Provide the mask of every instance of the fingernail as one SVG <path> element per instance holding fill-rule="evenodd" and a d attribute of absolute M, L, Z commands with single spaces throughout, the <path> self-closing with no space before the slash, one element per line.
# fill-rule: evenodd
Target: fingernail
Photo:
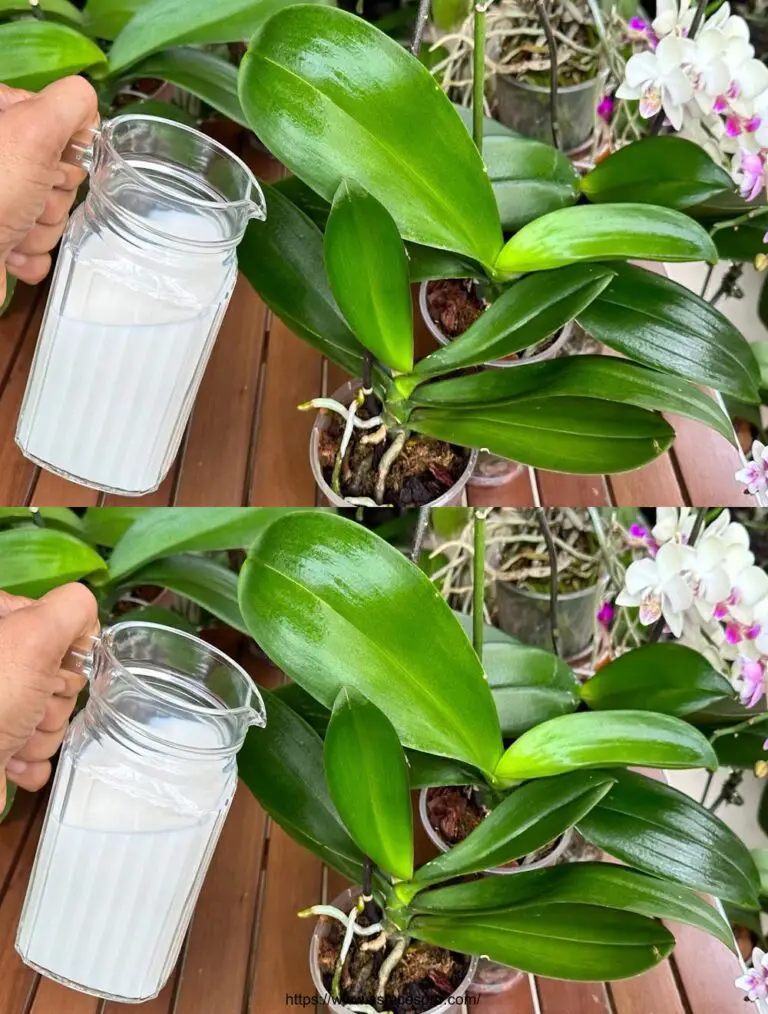
<path fill-rule="evenodd" d="M 26 255 L 12 250 L 6 257 L 6 264 L 12 267 L 22 267 L 26 264 L 28 259 Z"/>
<path fill-rule="evenodd" d="M 27 768 L 27 762 L 12 757 L 7 763 L 6 767 L 6 771 L 11 774 L 19 775 L 25 772 Z"/>

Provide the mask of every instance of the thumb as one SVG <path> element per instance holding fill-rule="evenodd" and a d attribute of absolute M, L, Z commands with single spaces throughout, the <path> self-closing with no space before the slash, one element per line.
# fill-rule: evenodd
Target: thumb
<path fill-rule="evenodd" d="M 26 97 L 28 93 L 6 88 L 0 96 L 0 110 L 4 110 L 0 119 L 4 143 L 14 145 L 18 158 L 49 169 L 56 169 L 69 139 L 78 132 L 98 124 L 98 106 L 96 92 L 83 77 L 71 76 L 53 82 L 36 95 Z"/>

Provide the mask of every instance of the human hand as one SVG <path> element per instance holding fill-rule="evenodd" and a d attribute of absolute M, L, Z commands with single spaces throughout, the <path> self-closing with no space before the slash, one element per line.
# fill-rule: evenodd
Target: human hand
<path fill-rule="evenodd" d="M 50 759 L 61 744 L 79 692 L 84 684 L 83 678 L 61 669 L 61 663 L 70 646 L 81 639 L 98 632 L 97 605 L 92 593 L 81 584 L 68 584 L 55 589 L 37 601 L 0 592 L 0 814 L 4 809 L 6 797 L 6 776 L 21 788 L 33 791 L 41 788 L 51 775 Z"/>
<path fill-rule="evenodd" d="M 61 163 L 61 157 L 72 135 L 98 124 L 97 96 L 91 85 L 81 77 L 73 76 L 55 82 L 36 94 L 0 85 L 0 307 L 6 295 L 6 269 L 20 280 L 33 284 L 42 280 L 49 271 L 51 263 L 50 252 L 61 237 L 79 185 L 86 178 L 83 170 Z"/>

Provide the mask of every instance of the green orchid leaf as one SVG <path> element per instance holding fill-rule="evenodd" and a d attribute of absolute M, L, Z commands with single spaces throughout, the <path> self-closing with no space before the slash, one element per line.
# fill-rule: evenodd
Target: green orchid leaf
<path fill-rule="evenodd" d="M 231 63 L 212 53 L 189 47 L 179 47 L 158 53 L 131 67 L 127 79 L 154 78 L 166 81 L 196 96 L 234 122 L 247 127 L 248 123 L 239 102 L 237 87 L 237 70 Z"/>
<path fill-rule="evenodd" d="M 552 212 L 526 225 L 509 240 L 497 259 L 495 269 L 497 276 L 506 277 L 527 272 L 553 268 L 581 261 L 638 259 L 665 261 L 717 261 L 717 251 L 712 240 L 704 228 L 685 214 L 670 209 L 637 203 L 605 206 L 595 205 L 580 205 Z"/>
<path fill-rule="evenodd" d="M 288 683 L 275 688 L 271 693 L 278 697 L 301 717 L 323 740 L 331 717 L 331 711 L 306 692 L 302 687 L 295 683 Z"/>
<path fill-rule="evenodd" d="M 16 287 L 17 281 L 16 277 L 12 275 L 6 274 L 5 279 L 6 284 L 5 291 L 2 301 L 0 304 L 0 316 L 4 315 L 11 305 Z"/>
<path fill-rule="evenodd" d="M 463 841 L 424 865 L 417 871 L 414 879 L 416 883 L 431 883 L 486 870 L 522 857 L 550 843 L 589 812 L 615 783 L 611 776 L 592 771 L 580 771 L 527 783 L 509 794 Z"/>
<path fill-rule="evenodd" d="M 549 145 L 523 137 L 497 135 L 483 137 L 483 159 L 487 167 L 503 228 L 507 231 L 514 231 L 545 214 L 575 204 L 578 199 L 579 175 L 568 158 Z"/>
<path fill-rule="evenodd" d="M 632 912 L 652 918 L 666 919 L 696 927 L 710 934 L 730 948 L 734 948 L 733 934 L 729 925 L 716 908 L 687 888 L 617 865 L 599 862 L 580 862 L 527 871 L 501 878 L 485 878 L 446 887 L 435 888 L 419 893 L 409 905 L 418 913 L 459 914 L 514 909 L 531 906 L 577 903 Z"/>
<path fill-rule="evenodd" d="M 69 0 L 39 0 L 39 8 L 46 17 L 67 22 L 79 28 L 83 20 L 83 13 Z M 0 20 L 8 15 L 25 14 L 29 15 L 31 8 L 29 0 L 0 0 Z"/>
<path fill-rule="evenodd" d="M 185 125 L 195 127 L 198 123 L 198 119 L 174 103 L 161 100 L 148 99 L 136 101 L 120 107 L 120 115 L 141 115 L 154 116 L 172 120 Z"/>
<path fill-rule="evenodd" d="M 484 140 L 489 137 L 496 136 L 502 136 L 520 138 L 523 136 L 494 118 L 487 116 L 483 116 L 483 132 Z M 454 103 L 453 107 L 460 118 L 467 132 L 472 136 L 473 122 L 473 110 L 469 107 Z"/>
<path fill-rule="evenodd" d="M 320 231 L 324 232 L 328 217 L 331 209 L 331 205 L 296 176 L 288 175 L 270 184 L 270 188 L 277 191 L 291 202 L 309 218 L 313 221 Z"/>
<path fill-rule="evenodd" d="M 749 402 L 758 401 L 759 369 L 748 342 L 723 314 L 689 290 L 668 278 L 633 265 L 615 265 L 617 275 L 608 286 L 578 317 L 579 323 L 593 336 L 629 358 L 667 373 L 671 373 Z"/>
<path fill-rule="evenodd" d="M 409 272 L 411 283 L 437 279 L 446 279 L 467 278 L 480 279 L 485 277 L 485 271 L 477 262 L 450 252 L 414 243 L 405 243 L 409 264 Z"/>
<path fill-rule="evenodd" d="M 57 79 L 91 68 L 95 74 L 106 69 L 106 56 L 94 42 L 72 27 L 52 21 L 32 19 L 24 19 L 0 24 L 0 82 L 18 88 L 37 91 Z"/>
<path fill-rule="evenodd" d="M 752 728 L 743 729 L 736 733 L 716 736 L 712 741 L 720 766 L 750 769 L 759 761 L 768 761 L 768 753 L 764 746 L 768 733 L 768 724 L 761 723 Z"/>
<path fill-rule="evenodd" d="M 334 300 L 325 270 L 322 233 L 312 220 L 279 189 L 262 183 L 267 205 L 266 221 L 251 221 L 238 250 L 238 266 L 255 290 L 271 310 L 295 333 L 354 376 L 360 376 L 365 350 L 352 333 Z"/>
<path fill-rule="evenodd" d="M 414 371 L 416 375 L 425 377 L 483 363 L 528 348 L 561 328 L 597 297 L 614 277 L 611 269 L 601 265 L 573 265 L 568 267 L 528 276 L 508 287 L 496 301 L 460 336 L 421 360 Z"/>
<path fill-rule="evenodd" d="M 248 632 L 239 610 L 237 594 L 237 577 L 233 571 L 206 557 L 189 554 L 182 554 L 157 560 L 130 575 L 130 586 L 157 586 L 169 589 L 193 601 L 223 621 L 229 626 L 244 633 Z"/>
<path fill-rule="evenodd" d="M 691 714 L 716 701 L 733 697 L 733 688 L 709 663 L 702 655 L 690 648 L 676 643 L 656 643 L 643 646 L 618 657 L 601 669 L 581 687 L 581 697 L 593 710 L 639 709 L 681 717 Z"/>
<path fill-rule="evenodd" d="M 106 575 L 106 563 L 92 547 L 69 533 L 45 527 L 32 526 L 13 528 L 0 532 L 0 589 L 16 594 L 37 598 L 55 587 L 90 576 L 97 580 Z"/>
<path fill-rule="evenodd" d="M 501 228 L 492 189 L 481 159 L 464 125 L 428 70 L 396 42 L 357 16 L 327 7 L 300 6 L 281 11 L 269 20 L 253 39 L 240 68 L 240 98 L 252 128 L 278 159 L 329 202 L 343 179 L 354 180 L 387 208 L 404 240 L 461 254 L 490 267 L 502 246 Z"/>
<path fill-rule="evenodd" d="M 714 196 L 734 192 L 734 185 L 728 173 L 717 165 L 700 145 L 678 136 L 669 135 L 643 138 L 619 149 L 601 162 L 581 179 L 581 191 L 593 203 L 614 203 L 628 201 L 682 210 L 688 209 Z"/>
<path fill-rule="evenodd" d="M 110 53 L 110 72 L 114 75 L 158 50 L 181 44 L 206 45 L 217 43 L 240 42 L 247 39 L 274 14 L 297 0 L 216 0 L 215 4 L 207 0 L 152 0 L 145 4 L 141 4 L 134 15 L 118 34 Z"/>
<path fill-rule="evenodd" d="M 243 782 L 265 810 L 294 840 L 353 882 L 360 883 L 364 858 L 344 827 L 328 793 L 324 774 L 322 741 L 308 724 L 276 695 L 261 689 L 266 707 L 266 727 L 250 730 L 238 755 L 238 773 Z"/>
<path fill-rule="evenodd" d="M 708 740 L 690 724 L 674 717 L 637 710 L 621 710 L 608 713 L 582 712 L 554 718 L 526 732 L 508 748 L 495 770 L 497 778 L 510 782 L 551 775 L 580 768 L 603 768 L 618 765 L 639 765 L 662 768 L 717 768 L 717 758 Z"/>
<path fill-rule="evenodd" d="M 88 541 L 83 523 L 80 517 L 71 508 L 49 507 L 36 508 L 18 507 L 0 508 L 0 528 L 5 524 L 14 524 L 18 522 L 27 525 L 34 520 L 35 513 L 42 521 L 44 526 L 64 531 Z"/>
<path fill-rule="evenodd" d="M 247 549 L 261 530 L 283 515 L 293 512 L 288 508 L 195 508 L 155 508 L 151 511 L 139 509 L 140 513 L 116 544 L 110 562 L 110 580 L 124 582 L 125 577 L 158 557 L 187 552 L 239 549 Z"/>
<path fill-rule="evenodd" d="M 0 815 L 0 823 L 6 820 L 10 813 L 14 803 L 17 787 L 14 782 L 6 781 L 6 789 L 5 804 Z M 3 779 L 5 779 L 5 775 L 3 773 Z"/>
<path fill-rule="evenodd" d="M 120 622 L 138 622 L 158 624 L 175 628 L 190 634 L 196 634 L 199 627 L 180 614 L 173 610 L 160 607 L 148 606 L 136 608 L 120 614 Z"/>
<path fill-rule="evenodd" d="M 572 671 L 566 663 L 549 652 L 530 646 L 502 642 L 490 643 L 484 645 L 483 662 L 499 716 L 503 738 L 516 738 L 528 729 L 557 716 L 573 712 L 579 704 L 579 685 Z"/>
<path fill-rule="evenodd" d="M 114 40 L 135 14 L 142 8 L 149 4 L 152 0 L 87 0 L 84 13 L 84 30 L 92 37 L 110 41 Z"/>
<path fill-rule="evenodd" d="M 326 269 L 332 292 L 354 334 L 379 362 L 396 371 L 407 373 L 413 369 L 413 325 L 408 262 L 403 244 L 392 216 L 379 202 L 353 181 L 343 180 L 336 194 L 325 231 L 324 248 Z"/>
<path fill-rule="evenodd" d="M 504 370 L 489 370 L 419 385 L 408 398 L 414 405 L 465 408 L 509 403 L 524 399 L 586 397 L 656 411 L 675 413 L 708 425 L 730 441 L 734 441 L 733 429 L 729 418 L 712 398 L 689 382 L 625 360 L 603 355 L 579 355 L 527 364 Z"/>
<path fill-rule="evenodd" d="M 388 716 L 405 747 L 466 762 L 489 774 L 497 763 L 502 747 L 495 707 L 481 667 L 468 639 L 431 581 L 402 554 L 362 526 L 333 514 L 309 512 L 287 516 L 266 527 L 254 544 L 240 573 L 240 605 L 251 635 L 280 668 L 327 707 L 331 707 L 342 686 L 355 687 Z"/>
<path fill-rule="evenodd" d="M 452 408 L 417 408 L 410 415 L 408 424 L 411 429 L 449 442 L 471 447 L 483 447 L 494 453 L 535 467 L 563 472 L 593 474 L 623 472 L 640 466 L 656 458 L 670 447 L 674 438 L 674 431 L 659 415 L 637 408 L 583 397 L 531 398 L 499 405 L 477 406 L 459 412 Z"/>
<path fill-rule="evenodd" d="M 631 912 L 624 912 L 588 905 L 563 903 L 549 906 L 533 906 L 507 911 L 444 916 L 432 915 L 415 916 L 407 929 L 411 936 L 448 949 L 471 954 L 481 954 L 493 960 L 539 976 L 587 981 L 611 981 L 636 975 L 651 968 L 663 960 L 673 950 L 674 938 L 659 922 Z"/>
<path fill-rule="evenodd" d="M 749 851 L 737 836 L 716 816 L 686 795 L 663 783 L 634 772 L 613 770 L 617 781 L 603 800 L 578 823 L 578 829 L 588 840 L 625 863 L 657 877 L 668 878 L 731 903 L 751 909 L 757 908 L 758 874 Z"/>
<path fill-rule="evenodd" d="M 483 780 L 483 774 L 476 769 L 442 757 L 413 750 L 406 750 L 406 756 L 408 761 L 410 786 L 413 790 L 441 786 L 466 785 L 480 784 Z"/>
<path fill-rule="evenodd" d="M 751 261 L 759 254 L 765 254 L 768 250 L 768 246 L 765 241 L 766 225 L 766 216 L 761 216 L 752 221 L 743 222 L 736 226 L 719 228 L 711 233 L 717 249 L 720 260 Z M 755 210 L 748 206 L 747 210 Z"/>
<path fill-rule="evenodd" d="M 113 547 L 119 542 L 134 522 L 143 516 L 148 516 L 146 508 L 136 507 L 127 508 L 115 507 L 92 507 L 87 509 L 82 519 L 83 529 L 83 538 L 95 545 Z"/>
<path fill-rule="evenodd" d="M 345 826 L 360 849 L 381 870 L 401 880 L 410 880 L 413 875 L 413 829 L 408 768 L 403 750 L 393 725 L 382 712 L 356 690 L 343 686 L 336 700 L 325 737 L 324 754 L 326 778 L 331 797 Z"/>

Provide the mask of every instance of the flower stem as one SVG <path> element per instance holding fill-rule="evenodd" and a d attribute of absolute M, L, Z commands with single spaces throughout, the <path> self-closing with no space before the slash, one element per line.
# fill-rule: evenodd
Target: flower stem
<path fill-rule="evenodd" d="M 419 4 L 417 12 L 414 30 L 410 48 L 412 55 L 418 57 L 420 53 L 422 43 L 427 24 L 430 7 L 430 0 L 419 0 Z"/>
<path fill-rule="evenodd" d="M 414 564 L 418 565 L 425 536 L 429 525 L 431 509 L 430 507 L 421 507 L 418 511 L 416 527 L 414 538 L 409 558 Z"/>
<path fill-rule="evenodd" d="M 484 604 L 485 598 L 485 547 L 486 521 L 489 512 L 487 508 L 474 509 L 473 516 L 473 542 L 474 546 L 473 569 L 472 627 L 473 631 L 473 646 L 482 664 L 483 652 Z"/>
<path fill-rule="evenodd" d="M 558 76 L 559 72 L 558 63 L 557 47 L 544 0 L 536 0 L 536 12 L 545 35 L 548 49 L 550 64 L 550 92 L 549 97 L 551 129 L 554 148 L 560 151 L 560 136 L 558 110 Z"/>
<path fill-rule="evenodd" d="M 473 38 L 474 47 L 473 52 L 472 112 L 473 140 L 478 150 L 482 156 L 483 139 L 485 65 L 486 20 L 487 3 L 476 3 L 474 7 Z"/>
<path fill-rule="evenodd" d="M 547 548 L 550 564 L 550 616 L 551 636 L 553 651 L 556 656 L 560 656 L 558 609 L 558 571 L 556 550 L 544 507 L 537 507 L 535 512 L 538 523 Z"/>

